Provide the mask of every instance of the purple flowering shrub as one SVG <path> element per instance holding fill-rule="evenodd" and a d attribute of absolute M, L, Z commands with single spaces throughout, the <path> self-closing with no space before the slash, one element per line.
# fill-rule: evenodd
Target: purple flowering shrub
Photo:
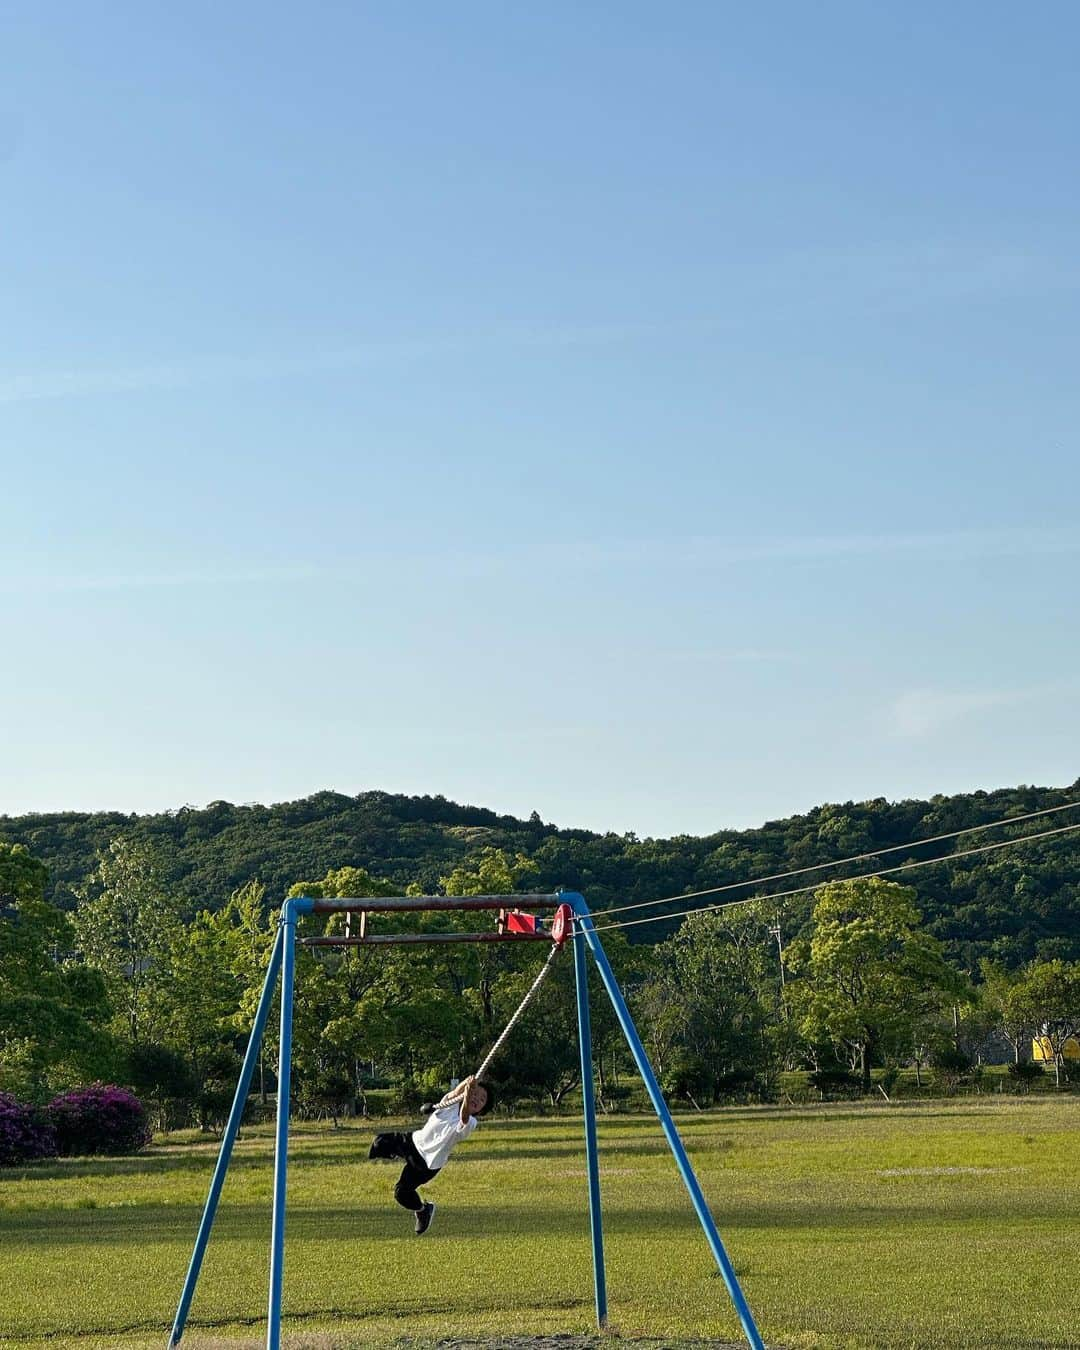
<path fill-rule="evenodd" d="M 70 1091 L 54 1098 L 47 1108 L 48 1119 L 55 1133 L 57 1152 L 63 1156 L 98 1154 L 124 1155 L 137 1152 L 149 1143 L 151 1134 L 144 1105 L 131 1093 L 121 1087 L 98 1083 Z"/>
<path fill-rule="evenodd" d="M 56 1152 L 56 1142 L 51 1125 L 40 1117 L 40 1113 L 5 1093 L 0 1093 L 0 1166 L 8 1166 L 37 1159 L 54 1156 Z"/>

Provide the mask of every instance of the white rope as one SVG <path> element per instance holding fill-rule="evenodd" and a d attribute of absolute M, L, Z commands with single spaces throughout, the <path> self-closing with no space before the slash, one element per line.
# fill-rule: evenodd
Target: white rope
<path fill-rule="evenodd" d="M 491 1048 L 475 1075 L 476 1080 L 482 1080 L 491 1063 L 505 1042 L 549 972 L 561 946 L 554 944 L 541 970 L 503 1031 Z"/>
<path fill-rule="evenodd" d="M 844 858 L 769 875 L 731 882 L 702 890 L 686 892 L 655 899 L 595 911 L 591 916 L 594 921 L 630 911 L 767 883 L 814 871 L 837 867 L 901 851 L 910 851 L 921 846 L 987 830 L 1020 823 L 1080 806 L 1080 801 L 1072 801 L 1064 804 L 1020 815 L 966 827 L 958 830 L 879 849 Z"/>
<path fill-rule="evenodd" d="M 1080 830 L 1080 823 L 953 853 L 937 858 L 918 860 L 844 879 L 848 881 L 867 879 L 898 873 L 915 868 L 950 863 L 958 859 L 1069 833 Z M 633 920 L 595 925 L 594 931 L 599 932 L 647 923 L 659 923 L 700 913 L 715 912 L 744 905 L 770 901 L 814 891 L 827 883 L 817 882 L 810 885 L 783 891 L 748 897 L 715 905 L 701 906 L 668 914 L 659 914 Z M 594 917 L 601 918 L 609 911 L 599 913 Z"/>

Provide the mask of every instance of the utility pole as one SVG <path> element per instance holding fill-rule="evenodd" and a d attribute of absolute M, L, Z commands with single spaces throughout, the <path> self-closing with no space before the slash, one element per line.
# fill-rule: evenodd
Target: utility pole
<path fill-rule="evenodd" d="M 779 910 L 775 915 L 775 924 L 768 929 L 769 934 L 775 938 L 777 944 L 780 973 L 780 985 L 781 999 L 786 1020 L 788 1012 L 786 1001 L 786 984 L 781 923 Z"/>

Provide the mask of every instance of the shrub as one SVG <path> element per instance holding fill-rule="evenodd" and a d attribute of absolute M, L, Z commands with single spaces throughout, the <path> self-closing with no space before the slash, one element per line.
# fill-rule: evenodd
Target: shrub
<path fill-rule="evenodd" d="M 199 1080 L 185 1059 L 171 1048 L 155 1043 L 139 1043 L 128 1050 L 124 1082 L 144 1104 L 155 1131 L 168 1131 L 185 1127 L 192 1123 L 200 1088 Z"/>
<path fill-rule="evenodd" d="M 1008 1063 L 1007 1075 L 1017 1090 L 1025 1093 L 1035 1084 L 1045 1078 L 1044 1070 L 1041 1064 L 1033 1061 Z"/>
<path fill-rule="evenodd" d="M 756 1099 L 761 1100 L 767 1088 L 759 1074 L 752 1069 L 743 1067 L 735 1069 L 718 1077 L 714 1085 L 715 1102 L 723 1104 L 744 1104 Z"/>
<path fill-rule="evenodd" d="M 151 1097 L 163 1100 L 169 1099 L 192 1098 L 196 1095 L 199 1085 L 190 1067 L 180 1054 L 166 1046 L 150 1043 L 142 1043 L 129 1048 L 126 1081 L 141 1098 Z"/>
<path fill-rule="evenodd" d="M 40 1044 L 31 1037 L 4 1037 L 0 1041 L 0 1092 L 22 1102 L 40 1099 L 44 1075 L 43 1055 Z"/>
<path fill-rule="evenodd" d="M 946 1044 L 933 1055 L 933 1062 L 938 1083 L 948 1095 L 954 1093 L 961 1082 L 970 1077 L 973 1066 L 972 1058 L 962 1050 Z"/>
<path fill-rule="evenodd" d="M 419 1113 L 423 1104 L 439 1100 L 446 1090 L 445 1084 L 439 1091 L 433 1093 L 426 1087 L 425 1082 L 412 1079 L 405 1079 L 388 1092 L 386 1100 L 387 1109 L 390 1114 L 411 1116 Z"/>
<path fill-rule="evenodd" d="M 145 1103 L 148 1115 L 148 1122 L 153 1133 L 165 1133 L 188 1128 L 194 1123 L 195 1118 L 194 1113 L 195 1109 L 192 1099 L 188 1097 L 154 1097 Z"/>
<path fill-rule="evenodd" d="M 661 1078 L 661 1087 L 665 1096 L 671 1098 L 686 1098 L 697 1109 L 710 1104 L 713 1098 L 714 1075 L 711 1068 L 702 1057 L 688 1051 L 676 1050 L 669 1056 Z"/>
<path fill-rule="evenodd" d="M 57 1150 L 55 1136 L 49 1124 L 32 1108 L 18 1101 L 9 1094 L 0 1093 L 0 1166 L 9 1166 L 27 1161 L 54 1156 Z"/>
<path fill-rule="evenodd" d="M 203 1056 L 200 1065 L 200 1075 L 201 1083 L 197 1090 L 194 1101 L 195 1112 L 200 1130 L 222 1130 L 227 1122 L 234 1097 L 241 1066 L 240 1061 L 233 1050 L 224 1046 L 220 1046 Z"/>
<path fill-rule="evenodd" d="M 810 1074 L 810 1081 L 825 1100 L 852 1098 L 861 1095 L 861 1080 L 843 1067 L 820 1069 Z"/>
<path fill-rule="evenodd" d="M 149 1143 L 150 1135 L 145 1108 L 135 1096 L 123 1088 L 99 1083 L 56 1096 L 46 1109 L 55 1134 L 58 1152 L 63 1156 L 98 1154 L 120 1155 L 135 1153 Z"/>
<path fill-rule="evenodd" d="M 336 1125 L 339 1117 L 353 1115 L 355 1108 L 355 1084 L 350 1076 L 330 1069 L 316 1074 L 309 1074 L 301 1080 L 296 1095 L 297 1114 L 306 1119 L 319 1119 L 331 1117 Z"/>

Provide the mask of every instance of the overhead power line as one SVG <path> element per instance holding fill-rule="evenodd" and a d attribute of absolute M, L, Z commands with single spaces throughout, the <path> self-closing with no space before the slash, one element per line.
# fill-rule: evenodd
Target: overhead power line
<path fill-rule="evenodd" d="M 1080 822 L 1067 826 L 956 852 L 936 858 L 917 860 L 862 874 L 845 880 L 864 880 L 894 874 L 916 868 L 950 863 L 963 858 L 1011 847 L 1073 832 L 1080 830 Z M 785 898 L 814 891 L 824 883 L 816 882 L 809 885 L 759 896 L 751 896 L 714 905 L 699 906 L 683 911 L 606 924 L 595 925 L 595 931 L 600 932 L 648 923 L 657 923 L 701 913 L 716 912 L 740 906 Z M 606 917 L 607 910 L 595 917 Z"/>
<path fill-rule="evenodd" d="M 815 871 L 838 867 L 959 837 L 965 835 L 1015 824 L 1079 807 L 1080 801 L 1073 802 L 977 825 L 897 845 L 870 851 L 844 858 L 793 869 L 779 873 L 727 883 L 701 890 L 680 893 L 657 899 L 615 907 L 596 912 L 593 918 L 603 918 L 630 911 L 768 883 Z"/>

